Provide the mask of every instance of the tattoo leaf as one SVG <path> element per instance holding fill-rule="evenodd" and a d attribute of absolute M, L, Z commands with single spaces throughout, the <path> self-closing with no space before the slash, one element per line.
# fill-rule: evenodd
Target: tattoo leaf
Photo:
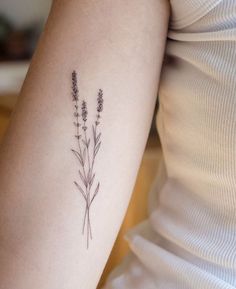
<path fill-rule="evenodd" d="M 98 142 L 101 136 L 101 132 L 100 132 L 97 137 L 96 140 L 96 144 Z"/>
<path fill-rule="evenodd" d="M 86 153 L 86 149 L 84 147 L 83 154 L 83 162 L 85 162 Z"/>
<path fill-rule="evenodd" d="M 101 143 L 102 142 L 99 142 L 95 149 L 95 157 L 100 147 Z"/>
<path fill-rule="evenodd" d="M 92 186 L 95 175 L 95 172 L 89 182 L 91 188 L 91 186 Z"/>
<path fill-rule="evenodd" d="M 77 182 L 74 182 L 74 183 L 77 187 L 83 196 L 86 201 L 86 195 L 82 188 L 81 188 Z"/>
<path fill-rule="evenodd" d="M 87 148 L 89 148 L 90 140 L 90 139 L 89 137 L 87 144 Z"/>
<path fill-rule="evenodd" d="M 79 169 L 79 174 L 81 179 L 87 189 L 87 182 L 85 178 Z"/>
<path fill-rule="evenodd" d="M 96 133 L 94 125 L 92 125 L 93 135 L 95 145 L 96 143 Z"/>
<path fill-rule="evenodd" d="M 92 198 L 90 202 L 90 206 L 92 202 L 97 194 L 99 189 L 100 184 L 99 181 L 95 190 Z"/>
<path fill-rule="evenodd" d="M 84 163 L 83 160 L 79 152 L 75 150 L 72 149 L 72 151 L 75 155 L 83 167 Z"/>

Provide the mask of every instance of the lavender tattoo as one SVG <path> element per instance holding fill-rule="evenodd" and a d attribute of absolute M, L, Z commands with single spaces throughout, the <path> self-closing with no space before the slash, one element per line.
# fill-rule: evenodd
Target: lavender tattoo
<path fill-rule="evenodd" d="M 95 159 L 101 145 L 101 132 L 98 132 L 98 128 L 100 123 L 101 115 L 102 110 L 103 112 L 103 90 L 101 89 L 98 90 L 97 99 L 97 111 L 95 120 L 92 126 L 92 136 L 93 144 L 90 145 L 91 142 L 87 135 L 87 130 L 88 128 L 87 123 L 88 113 L 87 104 L 85 100 L 83 100 L 79 108 L 79 93 L 77 75 L 76 71 L 72 71 L 72 100 L 74 104 L 74 116 L 75 136 L 77 143 L 77 148 L 71 150 L 79 162 L 80 166 L 78 173 L 80 182 L 73 181 L 76 187 L 82 195 L 85 201 L 86 206 L 84 215 L 83 222 L 82 234 L 84 234 L 86 226 L 87 238 L 87 250 L 89 246 L 89 239 L 93 240 L 92 239 L 92 230 L 90 216 L 90 211 L 91 205 L 95 198 L 98 193 L 100 187 L 100 183 L 98 181 L 94 190 L 93 186 L 95 177 L 94 166 Z M 80 114 L 79 109 L 82 109 Z M 79 129 L 82 128 L 82 131 Z"/>

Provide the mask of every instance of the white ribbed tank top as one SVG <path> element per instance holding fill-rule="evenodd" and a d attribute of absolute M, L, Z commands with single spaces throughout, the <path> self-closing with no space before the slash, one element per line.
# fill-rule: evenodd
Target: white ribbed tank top
<path fill-rule="evenodd" d="M 163 64 L 159 89 L 159 108 L 156 118 L 156 124 L 162 147 L 162 157 L 158 172 L 149 197 L 149 218 L 128 232 L 125 237 L 129 242 L 131 252 L 109 277 L 105 289 L 236 289 L 236 0 L 171 0 L 171 14 L 165 56 Z"/>

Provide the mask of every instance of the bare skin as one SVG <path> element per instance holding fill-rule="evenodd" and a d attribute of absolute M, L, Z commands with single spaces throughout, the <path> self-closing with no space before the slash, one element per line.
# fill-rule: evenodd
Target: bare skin
<path fill-rule="evenodd" d="M 135 182 L 147 139 L 154 110 L 165 46 L 169 15 L 169 5 L 167 0 L 120 0 L 116 1 L 56 0 L 53 4 L 47 23 L 34 56 L 9 127 L 0 150 L 0 289 L 92 289 L 96 287 L 113 245 L 127 208 Z M 82 233 L 85 210 L 85 201 L 75 184 L 83 185 L 78 176 L 78 163 L 71 149 L 76 147 L 76 143 L 71 90 L 71 74 L 74 69 L 78 72 L 80 97 L 85 100 L 88 108 L 87 131 L 87 138 L 93 138 L 91 128 L 96 114 L 98 89 L 103 88 L 104 106 L 99 130 L 102 134 L 102 143 L 94 165 L 96 173 L 96 183 L 100 183 L 99 191 L 92 204 L 90 215 L 93 237 L 87 249 L 87 239 Z"/>

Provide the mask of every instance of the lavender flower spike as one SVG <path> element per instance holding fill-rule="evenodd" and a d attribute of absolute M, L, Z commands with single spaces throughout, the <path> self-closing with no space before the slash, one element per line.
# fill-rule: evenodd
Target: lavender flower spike
<path fill-rule="evenodd" d="M 74 101 L 78 101 L 78 88 L 77 79 L 77 75 L 76 71 L 73 71 L 72 74 L 72 100 Z"/>

